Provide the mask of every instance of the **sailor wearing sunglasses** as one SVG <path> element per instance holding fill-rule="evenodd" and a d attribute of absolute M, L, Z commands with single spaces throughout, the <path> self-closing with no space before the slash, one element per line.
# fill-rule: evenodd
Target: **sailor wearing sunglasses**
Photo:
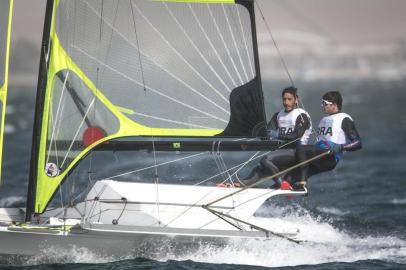
<path fill-rule="evenodd" d="M 296 151 L 296 158 L 298 163 L 303 162 L 324 152 L 329 149 L 332 153 L 305 165 L 301 166 L 300 171 L 300 181 L 296 182 L 294 186 L 297 189 L 305 189 L 308 177 L 322 172 L 331 170 L 335 168 L 344 151 L 355 151 L 362 148 L 362 144 L 361 139 L 355 127 L 354 121 L 351 116 L 341 111 L 342 105 L 342 95 L 337 91 L 331 91 L 323 95 L 322 100 L 322 107 L 327 116 L 323 117 L 318 125 L 317 134 L 317 142 L 313 145 L 298 145 Z"/>

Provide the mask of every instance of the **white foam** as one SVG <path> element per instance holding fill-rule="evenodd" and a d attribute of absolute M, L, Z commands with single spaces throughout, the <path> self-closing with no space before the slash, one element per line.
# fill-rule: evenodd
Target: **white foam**
<path fill-rule="evenodd" d="M 388 236 L 376 237 L 370 236 L 364 237 L 351 235 L 332 226 L 329 222 L 309 216 L 311 215 L 304 210 L 284 216 L 279 223 L 281 227 L 285 223 L 290 225 L 295 224 L 300 231 L 300 239 L 307 241 L 300 244 L 296 244 L 285 239 L 272 238 L 266 241 L 255 240 L 245 241 L 240 240 L 233 241 L 227 246 L 222 248 L 211 246 L 201 246 L 199 251 L 188 254 L 178 255 L 170 254 L 161 259 L 166 260 L 170 259 L 175 260 L 191 260 L 210 263 L 221 263 L 254 265 L 270 267 L 278 267 L 311 264 L 309 265 L 333 262 L 352 262 L 362 260 L 381 260 L 402 263 L 406 263 L 406 241 L 393 236 Z"/>
<path fill-rule="evenodd" d="M 396 199 L 392 199 L 391 203 L 397 205 L 401 205 L 406 204 L 406 198 L 399 199 L 395 198 Z"/>
<path fill-rule="evenodd" d="M 323 213 L 330 214 L 337 216 L 344 216 L 350 213 L 349 211 L 343 211 L 339 209 L 332 207 L 317 207 L 316 209 Z"/>
<path fill-rule="evenodd" d="M 387 237 L 381 238 L 355 238 L 350 241 L 337 242 L 315 243 L 309 242 L 298 245 L 288 241 L 279 239 L 274 239 L 267 241 L 235 241 L 225 248 L 203 247 L 197 253 L 180 256 L 168 257 L 165 259 L 185 260 L 190 259 L 195 261 L 211 263 L 223 263 L 253 265 L 271 267 L 277 267 L 301 265 L 309 264 L 312 265 L 333 262 L 352 262 L 362 260 L 379 260 L 394 261 L 400 263 L 405 263 L 406 248 L 399 248 L 398 244 L 406 245 L 403 243 L 399 243 L 399 239 Z M 388 242 L 397 242 L 392 247 Z"/>
<path fill-rule="evenodd" d="M 298 245 L 285 239 L 272 237 L 268 240 L 231 240 L 228 245 L 221 247 L 202 243 L 197 250 L 187 251 L 182 254 L 171 253 L 171 249 L 163 248 L 161 252 L 156 252 L 145 257 L 160 261 L 175 260 L 181 261 L 188 260 L 207 263 L 253 265 L 269 267 L 279 267 L 301 265 L 310 265 L 334 262 L 352 262 L 362 260 L 380 260 L 406 264 L 406 241 L 394 236 L 368 236 L 364 237 L 350 234 L 340 230 L 331 225 L 329 221 L 325 221 L 318 217 L 312 217 L 305 209 L 292 209 L 296 211 L 287 211 L 288 207 L 282 209 L 273 207 L 274 212 L 281 214 L 272 218 L 272 222 L 275 229 L 287 226 L 294 227 L 300 230 L 299 238 L 306 241 Z M 28 261 L 30 265 L 44 263 L 105 263 L 125 259 L 134 259 L 136 255 L 119 258 L 96 254 L 87 249 L 73 246 L 60 250 L 50 247 L 43 249 L 41 254 Z"/>
<path fill-rule="evenodd" d="M 106 263 L 119 260 L 120 259 L 126 259 L 124 258 L 118 258 L 116 257 L 97 254 L 86 248 L 70 245 L 62 249 L 60 248 L 56 248 L 52 246 L 48 246 L 42 249 L 41 248 L 41 253 L 31 258 L 24 264 L 29 265 L 47 264 L 62 263 Z"/>

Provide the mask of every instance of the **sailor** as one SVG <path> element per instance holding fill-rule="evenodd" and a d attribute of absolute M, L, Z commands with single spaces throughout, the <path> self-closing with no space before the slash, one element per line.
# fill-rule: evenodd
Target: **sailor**
<path fill-rule="evenodd" d="M 286 88 L 282 92 L 282 99 L 284 109 L 274 114 L 268 125 L 268 139 L 275 140 L 281 140 L 284 147 L 281 149 L 276 150 L 265 156 L 260 160 L 260 164 L 254 168 L 251 172 L 243 181 L 246 186 L 254 183 L 263 177 L 272 175 L 277 173 L 281 170 L 293 166 L 296 160 L 295 155 L 296 144 L 307 144 L 312 130 L 311 119 L 308 113 L 304 110 L 298 107 L 298 99 L 297 88 L 291 86 Z M 281 178 L 276 178 L 273 188 L 279 188 L 281 184 Z"/>
<path fill-rule="evenodd" d="M 323 95 L 322 100 L 322 107 L 327 116 L 323 117 L 318 125 L 317 134 L 317 142 L 313 145 L 302 145 L 297 147 L 296 152 L 296 158 L 298 163 L 303 162 L 324 152 L 327 150 L 332 151 L 327 155 L 322 157 L 300 167 L 300 181 L 294 183 L 294 189 L 304 189 L 306 185 L 309 176 L 334 169 L 339 161 L 344 151 L 355 151 L 362 148 L 362 144 L 361 139 L 357 131 L 353 120 L 351 116 L 341 111 L 342 105 L 342 95 L 337 91 L 331 91 Z"/>

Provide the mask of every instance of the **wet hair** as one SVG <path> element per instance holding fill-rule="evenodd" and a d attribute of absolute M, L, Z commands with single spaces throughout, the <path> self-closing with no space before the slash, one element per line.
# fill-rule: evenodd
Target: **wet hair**
<path fill-rule="evenodd" d="M 286 92 L 287 93 L 288 93 L 292 95 L 297 99 L 298 98 L 297 89 L 297 88 L 293 86 L 290 86 L 286 88 L 282 91 L 282 98 Z"/>
<path fill-rule="evenodd" d="M 341 110 L 342 106 L 342 98 L 341 94 L 337 91 L 332 91 L 325 93 L 322 97 L 322 99 L 328 101 L 332 102 L 336 104 L 339 110 Z"/>

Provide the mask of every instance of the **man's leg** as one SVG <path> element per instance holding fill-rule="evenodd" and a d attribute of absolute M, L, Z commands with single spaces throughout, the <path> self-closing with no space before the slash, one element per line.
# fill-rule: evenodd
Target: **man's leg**
<path fill-rule="evenodd" d="M 316 156 L 326 151 L 321 149 L 320 149 L 312 145 L 301 145 L 296 148 L 296 160 L 299 164 L 300 163 L 304 162 L 311 158 Z M 317 169 L 313 168 L 315 163 L 317 160 L 309 163 L 303 164 L 305 165 L 300 166 L 300 180 L 295 183 L 293 183 L 295 189 L 302 189 L 306 186 L 310 172 L 309 173 L 309 168 L 311 168 L 311 171 L 312 175 L 316 173 L 317 173 Z M 324 160 L 325 157 L 320 158 Z M 317 163 L 320 164 L 322 163 Z"/>
<path fill-rule="evenodd" d="M 266 175 L 266 171 L 264 167 L 261 165 L 257 165 L 259 166 L 254 167 L 248 176 L 243 179 L 242 178 L 243 183 L 247 186 L 252 184 L 256 182 L 260 179 L 264 177 Z"/>
<path fill-rule="evenodd" d="M 261 165 L 265 168 L 270 171 L 271 175 L 273 175 L 280 172 L 280 170 L 286 169 L 291 166 L 294 165 L 295 159 L 295 150 L 293 149 L 279 149 L 281 150 L 276 150 L 272 152 L 261 160 Z M 273 188 L 279 188 L 282 181 L 282 176 L 280 176 L 274 179 L 274 180 L 276 184 Z"/>
<path fill-rule="evenodd" d="M 337 163 L 336 159 L 335 159 L 334 155 L 328 155 L 326 156 L 321 158 L 312 162 L 311 162 L 309 171 L 308 176 L 308 177 L 324 172 L 332 170 L 336 167 Z"/>

